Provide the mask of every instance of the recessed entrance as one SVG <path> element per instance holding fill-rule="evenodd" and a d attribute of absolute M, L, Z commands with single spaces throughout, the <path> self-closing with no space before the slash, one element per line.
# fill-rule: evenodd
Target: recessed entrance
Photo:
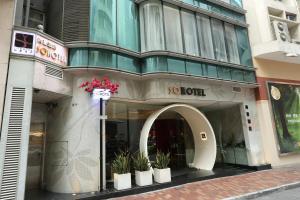
<path fill-rule="evenodd" d="M 215 163 L 216 157 L 216 142 L 214 132 L 209 122 L 203 114 L 197 109 L 191 106 L 183 104 L 175 104 L 163 108 L 155 112 L 148 117 L 143 127 L 141 132 L 140 145 L 140 151 L 143 152 L 147 156 L 149 156 L 149 152 L 148 141 L 152 136 L 150 135 L 154 122 L 164 113 L 168 111 L 173 111 L 179 114 L 186 120 L 189 125 L 191 129 L 194 141 L 195 151 L 193 161 L 189 163 L 189 167 L 198 168 L 196 169 L 212 170 Z M 173 143 L 172 145 L 177 145 Z M 186 157 L 186 154 L 183 155 Z"/>

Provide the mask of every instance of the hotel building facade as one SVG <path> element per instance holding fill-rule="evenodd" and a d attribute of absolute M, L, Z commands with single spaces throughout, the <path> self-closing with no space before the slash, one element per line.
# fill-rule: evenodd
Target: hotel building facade
<path fill-rule="evenodd" d="M 0 157 L 0 198 L 23 199 L 25 192 L 34 189 L 42 189 L 56 193 L 82 193 L 99 191 L 104 184 L 112 181 L 111 163 L 118 150 L 125 149 L 133 153 L 139 150 L 146 151 L 151 161 L 157 151 L 170 152 L 172 173 L 187 168 L 196 168 L 200 170 L 211 170 L 219 164 L 228 164 L 242 166 L 259 167 L 267 164 L 257 115 L 255 90 L 258 86 L 255 75 L 244 9 L 241 0 L 111 0 L 18 0 L 15 6 L 14 27 L 10 52 L 9 69 L 1 134 Z M 106 104 L 107 119 L 105 124 L 106 148 L 105 153 L 101 151 L 101 140 L 99 118 L 99 101 L 94 99 L 79 87 L 81 83 L 105 76 L 114 82 L 119 83 L 120 88 Z M 101 169 L 105 159 L 105 170 Z"/>

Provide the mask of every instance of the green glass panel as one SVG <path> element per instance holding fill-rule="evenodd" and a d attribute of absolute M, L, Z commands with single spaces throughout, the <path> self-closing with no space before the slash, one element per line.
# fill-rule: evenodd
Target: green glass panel
<path fill-rule="evenodd" d="M 186 62 L 186 70 L 188 75 L 202 76 L 203 74 L 202 68 L 202 64 L 193 62 Z"/>
<path fill-rule="evenodd" d="M 95 42 L 116 45 L 116 0 L 91 0 L 90 17 L 90 41 Z"/>
<path fill-rule="evenodd" d="M 151 57 L 146 59 L 145 58 L 145 63 L 142 70 L 143 72 L 143 73 L 160 72 L 166 72 L 167 70 L 167 58 L 165 57 Z"/>
<path fill-rule="evenodd" d="M 232 69 L 231 73 L 232 77 L 232 80 L 239 81 L 244 81 L 244 77 L 243 72 L 242 70 L 234 69 Z"/>
<path fill-rule="evenodd" d="M 245 71 L 244 74 L 244 81 L 246 82 L 250 82 L 255 83 L 256 81 L 256 79 L 255 72 L 249 71 Z"/>
<path fill-rule="evenodd" d="M 218 78 L 225 80 L 231 80 L 231 75 L 230 71 L 232 71 L 228 68 L 219 66 L 218 69 Z"/>
<path fill-rule="evenodd" d="M 136 73 L 140 73 L 140 68 L 139 63 L 136 58 L 135 60 L 134 58 L 123 55 L 118 55 L 118 69 L 120 70 Z"/>
<path fill-rule="evenodd" d="M 118 33 L 118 45 L 121 47 L 135 51 L 139 51 L 139 41 L 138 12 L 137 6 L 134 2 L 134 0 L 119 0 L 117 3 L 117 7 L 118 15 L 117 13 Z"/>
<path fill-rule="evenodd" d="M 241 7 L 243 7 L 242 2 L 242 0 L 230 0 L 230 4 L 235 6 L 243 8 Z"/>
<path fill-rule="evenodd" d="M 170 58 L 167 59 L 168 65 L 168 72 L 176 73 L 180 73 L 184 74 L 186 73 L 185 66 L 185 62 L 181 60 Z"/>
<path fill-rule="evenodd" d="M 238 45 L 239 54 L 240 58 L 240 63 L 247 66 L 253 66 L 251 52 L 251 50 L 248 38 L 248 33 L 246 28 L 236 26 L 236 30 Z"/>
<path fill-rule="evenodd" d="M 194 0 L 181 0 L 186 3 L 194 5 L 192 4 L 194 4 Z"/>
<path fill-rule="evenodd" d="M 73 67 L 79 66 L 87 66 L 88 64 L 88 49 L 86 48 L 79 48 L 75 49 L 70 49 L 69 61 L 69 65 Z"/>
<path fill-rule="evenodd" d="M 203 71 L 203 75 L 208 77 L 217 78 L 218 76 L 217 70 L 217 66 L 209 64 L 202 64 Z"/>
<path fill-rule="evenodd" d="M 100 67 L 116 68 L 116 56 L 113 52 L 105 50 L 94 49 L 90 49 L 89 54 L 89 66 L 92 67 Z"/>

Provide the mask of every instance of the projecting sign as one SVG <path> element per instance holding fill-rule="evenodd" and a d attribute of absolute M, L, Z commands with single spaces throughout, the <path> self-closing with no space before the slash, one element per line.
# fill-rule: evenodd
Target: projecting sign
<path fill-rule="evenodd" d="M 12 47 L 11 48 L 12 53 L 14 53 L 24 55 L 29 55 L 33 56 L 35 53 L 34 49 L 35 47 L 36 34 L 19 31 L 15 31 L 13 35 Z"/>
<path fill-rule="evenodd" d="M 93 92 L 93 98 L 96 99 L 100 99 L 102 98 L 104 100 L 109 100 L 111 96 L 111 93 L 109 89 L 94 89 Z"/>

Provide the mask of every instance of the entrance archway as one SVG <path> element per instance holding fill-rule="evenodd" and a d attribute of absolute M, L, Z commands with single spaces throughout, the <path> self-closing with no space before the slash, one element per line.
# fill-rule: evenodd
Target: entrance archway
<path fill-rule="evenodd" d="M 141 132 L 140 145 L 140 151 L 144 153 L 148 158 L 148 139 L 150 130 L 155 120 L 163 113 L 167 111 L 174 111 L 178 113 L 186 120 L 190 127 L 192 131 L 194 140 L 195 148 L 195 152 L 193 162 L 190 166 L 194 168 L 208 170 L 212 170 L 215 163 L 216 157 L 216 141 L 215 137 L 214 132 L 209 122 L 205 116 L 199 110 L 192 106 L 184 104 L 174 104 L 163 108 L 155 112 L 149 116 L 144 125 Z"/>

